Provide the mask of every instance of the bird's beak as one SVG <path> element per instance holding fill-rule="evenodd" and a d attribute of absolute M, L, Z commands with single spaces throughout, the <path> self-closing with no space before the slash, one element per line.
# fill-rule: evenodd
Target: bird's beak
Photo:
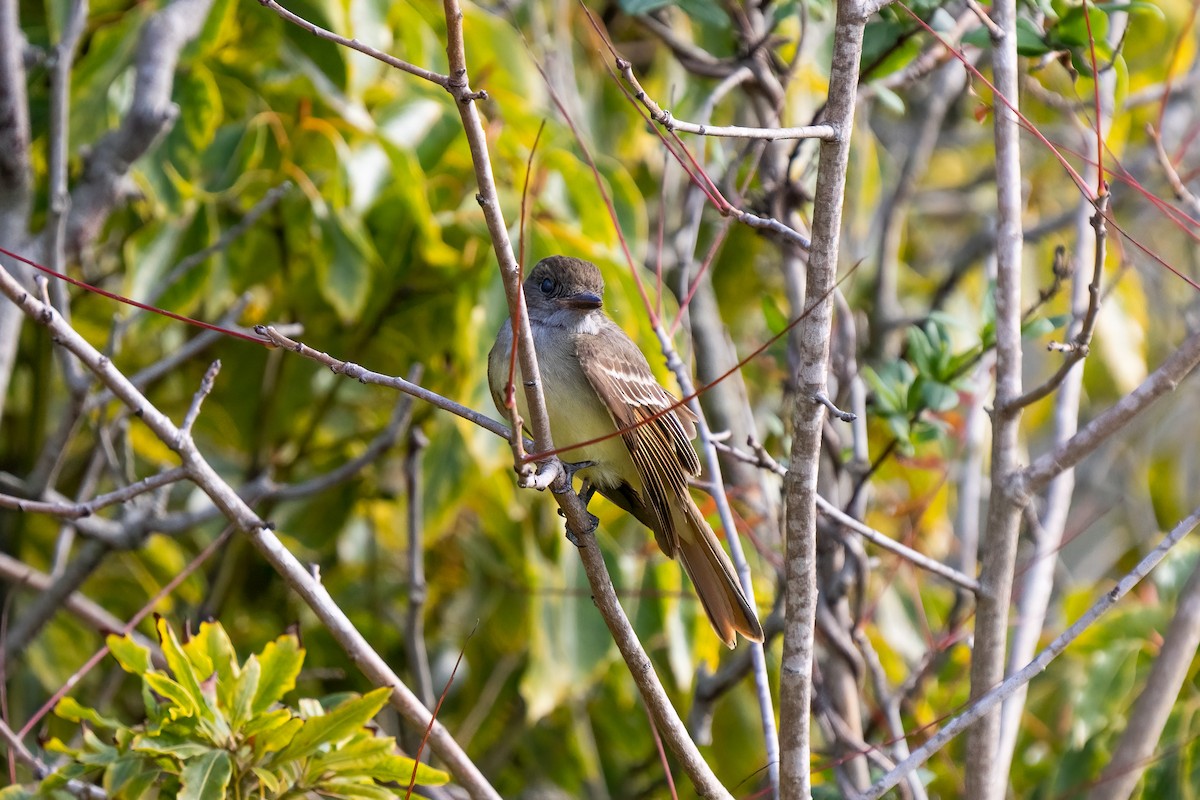
<path fill-rule="evenodd" d="M 590 310 L 599 309 L 602 305 L 602 298 L 597 294 L 590 292 L 580 292 L 562 298 L 561 302 L 566 306 L 570 308 L 584 310 Z"/>

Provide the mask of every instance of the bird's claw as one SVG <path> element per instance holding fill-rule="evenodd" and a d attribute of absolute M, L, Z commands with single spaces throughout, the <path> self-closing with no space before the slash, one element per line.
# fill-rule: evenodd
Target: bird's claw
<path fill-rule="evenodd" d="M 583 541 L 583 537 L 594 533 L 598 527 L 599 521 L 597 517 L 588 512 L 588 526 L 582 535 L 575 533 L 571 528 L 569 524 L 566 529 L 566 538 L 574 545 L 578 548 L 582 548 L 586 546 L 586 542 Z"/>
<path fill-rule="evenodd" d="M 565 479 L 562 488 L 555 488 L 551 490 L 556 493 L 564 493 L 568 491 L 573 491 L 573 482 L 575 474 L 581 470 L 586 469 L 595 465 L 595 461 L 585 461 L 573 463 L 560 461 L 561 467 L 564 473 Z"/>

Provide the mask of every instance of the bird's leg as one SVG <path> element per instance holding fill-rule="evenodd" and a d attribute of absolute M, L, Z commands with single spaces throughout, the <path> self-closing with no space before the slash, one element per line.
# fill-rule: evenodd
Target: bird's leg
<path fill-rule="evenodd" d="M 560 462 L 565 475 L 565 488 L 551 490 L 556 493 L 564 493 L 567 491 L 573 491 L 573 481 L 576 473 L 595 465 L 595 461 L 583 461 L 574 463 L 564 461 Z"/>
<path fill-rule="evenodd" d="M 583 504 L 589 520 L 588 527 L 585 533 L 592 533 L 597 529 L 599 521 L 596 516 L 587 511 L 587 507 L 597 488 L 587 478 L 583 478 L 580 491 L 578 495 Z M 568 489 L 573 490 L 573 478 L 576 472 L 594 465 L 593 461 L 574 463 L 562 463 L 568 479 L 566 485 Z M 584 547 L 583 539 L 568 525 L 566 531 L 566 538 L 577 547 Z M 557 511 L 560 516 L 566 516 L 561 508 Z M 568 490 L 563 488 L 563 492 Z"/>

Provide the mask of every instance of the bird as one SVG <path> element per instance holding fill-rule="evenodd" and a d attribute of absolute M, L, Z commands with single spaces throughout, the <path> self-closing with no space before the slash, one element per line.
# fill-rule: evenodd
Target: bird
<path fill-rule="evenodd" d="M 696 416 L 657 382 L 641 349 L 603 310 L 604 283 L 599 268 L 586 260 L 557 254 L 538 261 L 522 285 L 541 376 L 551 434 L 560 458 L 584 479 L 582 497 L 586 502 L 595 490 L 632 515 L 653 532 L 659 549 L 672 560 L 678 556 L 719 639 L 732 649 L 738 633 L 750 641 L 763 642 L 763 629 L 728 556 L 690 494 L 688 477 L 700 475 L 700 461 L 690 441 L 696 436 Z M 502 414 L 506 413 L 504 399 L 509 380 L 513 338 L 511 318 L 502 324 L 488 358 L 488 381 L 493 400 Z M 523 391 L 515 395 L 521 416 L 529 418 Z M 522 381 L 518 365 L 515 381 Z"/>

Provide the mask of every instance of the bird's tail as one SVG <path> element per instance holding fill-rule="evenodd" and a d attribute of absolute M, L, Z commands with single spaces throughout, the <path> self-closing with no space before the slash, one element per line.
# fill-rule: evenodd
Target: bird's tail
<path fill-rule="evenodd" d="M 755 612 L 745 595 L 732 564 L 716 536 L 691 498 L 686 497 L 686 518 L 688 530 L 678 537 L 680 558 L 714 630 L 728 647 L 733 648 L 736 643 L 735 631 L 751 641 L 763 642 L 763 630 Z"/>

